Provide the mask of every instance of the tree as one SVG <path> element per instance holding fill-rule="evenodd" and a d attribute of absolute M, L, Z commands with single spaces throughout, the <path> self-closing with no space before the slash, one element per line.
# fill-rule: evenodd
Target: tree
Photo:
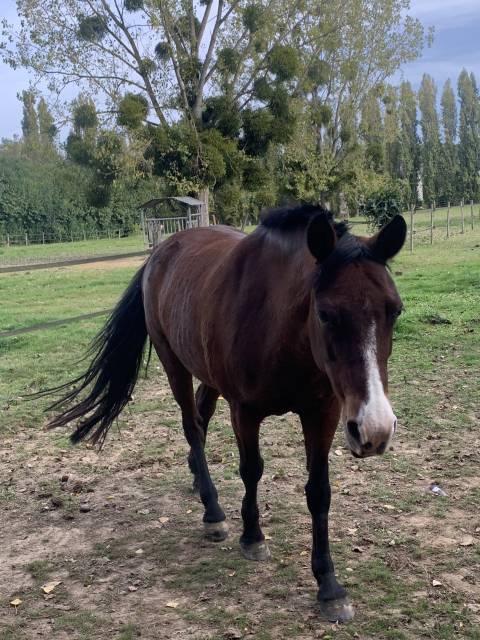
<path fill-rule="evenodd" d="M 457 184 L 458 178 L 458 159 L 456 146 L 457 128 L 457 109 L 456 102 L 450 79 L 445 82 L 441 100 L 442 128 L 443 132 L 443 139 L 440 169 L 441 167 L 441 178 L 442 194 L 447 202 L 454 200 L 458 192 Z"/>
<path fill-rule="evenodd" d="M 48 78 L 50 88 L 59 94 L 66 86 L 76 83 L 105 101 L 106 111 L 116 113 L 118 124 L 139 136 L 150 138 L 153 148 L 160 153 L 166 146 L 156 144 L 159 128 L 162 139 L 167 135 L 177 142 L 181 135 L 181 144 L 189 158 L 187 174 L 169 173 L 173 189 L 190 190 L 219 184 L 224 179 L 222 162 L 217 162 L 225 147 L 222 138 L 233 139 L 246 156 L 265 155 L 271 142 L 285 142 L 293 131 L 294 121 L 289 102 L 299 65 L 296 51 L 284 41 L 294 26 L 301 1 L 271 0 L 260 2 L 213 0 L 174 2 L 170 0 L 71 0 L 63 4 L 55 0 L 18 0 L 18 10 L 23 26 L 15 40 L 16 48 L 5 55 L 12 64 L 22 64 L 34 70 L 40 78 Z M 258 77 L 263 80 L 268 92 L 258 93 Z M 208 132 L 209 128 L 217 130 L 222 136 L 213 138 Z M 220 169 L 220 176 L 212 175 L 214 166 Z M 165 164 L 160 160 L 155 166 Z"/>
<path fill-rule="evenodd" d="M 388 174 L 395 180 L 401 178 L 401 156 L 399 134 L 400 136 L 400 128 L 398 104 L 398 96 L 397 89 L 391 86 L 387 86 L 383 97 L 384 109 L 384 125 L 385 147 L 385 168 Z"/>
<path fill-rule="evenodd" d="M 459 129 L 459 146 L 458 150 L 459 160 L 460 179 L 464 198 L 469 199 L 474 199 L 478 196 L 479 184 L 480 154 L 480 112 L 478 91 L 474 74 L 469 74 L 463 69 L 458 79 L 458 96 L 460 104 Z"/>
<path fill-rule="evenodd" d="M 319 2 L 315 0 L 304 0 L 305 16 L 300 28 L 294 30 L 291 38 L 304 61 L 304 72 L 299 88 L 317 122 L 318 150 L 324 157 L 324 165 L 330 167 L 332 175 L 327 181 L 334 190 L 342 189 L 355 173 L 352 169 L 352 162 L 357 162 L 356 117 L 376 89 L 380 96 L 384 83 L 403 63 L 417 58 L 427 39 L 421 24 L 406 14 L 410 5 L 409 0 L 333 0 L 329 2 Z M 373 155 L 369 161 L 378 167 L 383 161 L 378 145 L 375 140 L 369 150 Z"/>
<path fill-rule="evenodd" d="M 373 88 L 367 95 L 361 109 L 360 132 L 360 137 L 365 145 L 365 159 L 367 168 L 377 172 L 382 172 L 384 169 L 384 163 L 385 159 L 383 118 L 381 110 L 379 92 L 378 88 Z"/>
<path fill-rule="evenodd" d="M 117 114 L 119 124 L 148 146 L 152 167 L 165 168 L 166 159 L 176 155 L 176 164 L 165 176 L 172 189 L 189 191 L 206 186 L 221 189 L 228 181 L 243 182 L 243 168 L 249 166 L 251 159 L 267 158 L 271 145 L 286 145 L 295 131 L 295 100 L 306 101 L 316 123 L 319 153 L 331 156 L 324 161 L 334 172 L 333 189 L 345 179 L 351 157 L 357 148 L 355 114 L 367 92 L 396 70 L 402 62 L 416 58 L 422 47 L 425 35 L 419 22 L 405 16 L 409 0 L 333 0 L 325 4 L 314 0 L 194 0 L 67 0 L 18 0 L 19 13 L 23 24 L 13 49 L 6 48 L 5 58 L 13 64 L 21 64 L 33 69 L 39 77 L 48 78 L 51 89 L 57 92 L 74 83 L 97 95 L 108 115 Z M 231 163 L 231 140 L 239 152 L 234 154 L 236 167 Z M 174 144 L 180 145 L 177 155 L 172 152 Z"/>
<path fill-rule="evenodd" d="M 421 117 L 420 121 L 422 134 L 422 181 L 423 185 L 424 201 L 431 206 L 436 200 L 439 193 L 439 184 L 440 172 L 439 168 L 440 146 L 439 128 L 436 101 L 436 84 L 432 77 L 424 73 L 418 95 Z"/>
<path fill-rule="evenodd" d="M 30 152 L 38 148 L 39 142 L 39 132 L 38 119 L 35 105 L 36 99 L 34 92 L 30 90 L 28 91 L 23 91 L 21 95 L 21 100 L 23 104 L 22 129 L 23 139 L 26 150 Z"/>
<path fill-rule="evenodd" d="M 44 98 L 41 96 L 37 107 L 40 143 L 44 151 L 55 152 L 55 139 L 58 131 L 54 121 L 54 119 Z"/>
<path fill-rule="evenodd" d="M 399 105 L 400 130 L 399 135 L 400 148 L 399 153 L 400 154 L 399 167 L 400 175 L 407 183 L 409 187 L 407 195 L 407 203 L 411 206 L 416 203 L 419 178 L 420 160 L 420 147 L 417 129 L 417 99 L 410 83 L 408 82 L 402 82 L 400 86 Z"/>

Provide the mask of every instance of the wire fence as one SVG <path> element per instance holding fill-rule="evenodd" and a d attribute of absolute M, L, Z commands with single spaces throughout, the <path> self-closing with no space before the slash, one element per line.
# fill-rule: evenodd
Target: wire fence
<path fill-rule="evenodd" d="M 412 209 L 406 216 L 409 229 L 409 248 L 412 253 L 416 244 L 433 244 L 442 240 L 446 240 L 455 235 L 464 234 L 480 226 L 480 205 L 471 201 L 467 203 L 463 202 L 458 206 L 452 207 L 448 203 L 447 207 L 439 208 L 433 206 L 429 209 L 419 210 Z"/>
<path fill-rule="evenodd" d="M 120 228 L 108 228 L 110 229 L 97 230 L 87 229 L 71 231 L 59 231 L 54 233 L 50 232 L 39 231 L 15 233 L 6 233 L 0 234 L 0 246 L 23 246 L 60 243 L 104 239 L 120 239 L 131 235 L 131 231 Z"/>

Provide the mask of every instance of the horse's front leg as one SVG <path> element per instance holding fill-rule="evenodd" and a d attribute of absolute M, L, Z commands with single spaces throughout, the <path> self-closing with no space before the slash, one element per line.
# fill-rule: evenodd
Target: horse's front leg
<path fill-rule="evenodd" d="M 345 622 L 353 617 L 354 611 L 347 598 L 345 589 L 337 582 L 329 546 L 328 519 L 331 497 L 328 468 L 328 454 L 338 421 L 338 411 L 333 403 L 329 411 L 319 411 L 300 415 L 304 434 L 307 457 L 307 465 L 309 473 L 309 478 L 305 488 L 308 507 L 312 517 L 312 570 L 319 587 L 317 598 L 321 612 L 328 620 Z"/>
<path fill-rule="evenodd" d="M 240 405 L 231 405 L 231 413 L 232 423 L 239 448 L 240 460 L 240 475 L 245 487 L 245 493 L 242 503 L 243 532 L 240 541 L 241 550 L 244 557 L 249 560 L 261 561 L 269 559 L 270 553 L 260 526 L 257 499 L 257 487 L 263 473 L 264 463 L 259 450 L 259 437 L 260 419 L 247 408 Z"/>

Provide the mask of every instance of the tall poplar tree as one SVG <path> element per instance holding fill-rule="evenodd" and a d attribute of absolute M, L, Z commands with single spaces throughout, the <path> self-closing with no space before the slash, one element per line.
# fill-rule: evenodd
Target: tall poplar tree
<path fill-rule="evenodd" d="M 450 78 L 445 83 L 442 94 L 441 101 L 441 116 L 443 136 L 443 140 L 441 158 L 441 189 L 443 197 L 447 202 L 452 201 L 457 199 L 458 191 L 458 162 L 456 145 L 457 129 L 457 109 L 455 96 L 452 88 Z"/>
<path fill-rule="evenodd" d="M 411 206 L 416 203 L 419 178 L 420 162 L 420 144 L 417 129 L 418 124 L 417 113 L 417 99 L 410 82 L 402 82 L 400 86 L 399 103 L 399 109 L 400 131 L 399 135 L 400 147 L 400 176 L 408 182 L 409 188 L 408 200 Z"/>
<path fill-rule="evenodd" d="M 362 106 L 359 131 L 361 140 L 364 142 L 365 150 L 365 160 L 367 168 L 377 172 L 383 172 L 385 165 L 385 159 L 383 117 L 382 115 L 379 94 L 379 90 L 376 88 L 369 92 Z"/>
<path fill-rule="evenodd" d="M 42 96 L 37 104 L 38 123 L 40 142 L 42 149 L 47 152 L 54 152 L 55 148 L 55 139 L 58 131 L 54 121 L 54 119 L 44 98 Z"/>
<path fill-rule="evenodd" d="M 36 98 L 33 91 L 28 90 L 21 93 L 22 111 L 22 119 L 21 123 L 23 138 L 23 140 L 27 153 L 31 152 L 37 149 L 40 141 L 38 119 L 36 108 Z"/>
<path fill-rule="evenodd" d="M 420 113 L 421 115 L 420 120 L 422 135 L 422 143 L 421 170 L 424 200 L 426 204 L 431 205 L 435 202 L 438 196 L 440 172 L 439 164 L 440 152 L 440 144 L 439 127 L 436 102 L 437 91 L 435 82 L 431 76 L 424 74 L 418 94 Z"/>
<path fill-rule="evenodd" d="M 459 148 L 458 146 L 460 179 L 464 199 L 477 199 L 479 191 L 480 147 L 480 112 L 479 99 L 475 76 L 463 69 L 458 79 L 458 96 L 460 104 L 459 127 Z"/>
<path fill-rule="evenodd" d="M 399 134 L 400 130 L 398 106 L 398 95 L 396 87 L 388 86 L 383 97 L 384 107 L 384 133 L 385 155 L 385 168 L 387 172 L 392 178 L 397 179 L 401 177 L 400 170 L 401 159 Z"/>

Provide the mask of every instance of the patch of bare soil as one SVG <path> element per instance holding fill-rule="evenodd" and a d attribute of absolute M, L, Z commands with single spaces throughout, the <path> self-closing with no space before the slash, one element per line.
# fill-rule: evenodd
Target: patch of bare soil
<path fill-rule="evenodd" d="M 94 261 L 86 263 L 62 267 L 63 268 L 73 269 L 82 271 L 89 270 L 109 270 L 117 268 L 134 267 L 140 267 L 145 261 L 145 256 L 141 256 L 137 257 L 124 258 L 112 260 Z"/>
<path fill-rule="evenodd" d="M 341 628 L 321 621 L 315 607 L 315 584 L 310 571 L 310 522 L 303 491 L 306 478 L 301 430 L 296 416 L 269 419 L 263 427 L 262 445 L 267 467 L 259 489 L 262 524 L 273 554 L 270 563 L 250 564 L 239 555 L 238 540 L 241 529 L 240 508 L 243 488 L 237 472 L 238 459 L 226 403 L 221 400 L 210 431 L 207 448 L 212 472 L 230 528 L 230 538 L 216 545 L 202 539 L 201 505 L 190 489 L 191 479 L 186 463 L 188 450 L 179 425 L 179 413 L 171 398 L 162 372 L 142 383 L 122 421 L 121 431 L 114 429 L 101 454 L 84 446 L 69 447 L 64 432 L 24 432 L 2 443 L 0 473 L 2 516 L 0 523 L 0 640 L 32 638 L 122 640 L 137 638 L 171 640 L 311 638 L 412 638 L 467 637 L 480 620 L 479 559 L 480 520 L 474 476 L 468 473 L 445 479 L 446 498 L 437 498 L 426 489 L 439 475 L 439 458 L 431 453 L 440 442 L 425 441 L 420 448 L 415 438 L 404 429 L 392 453 L 382 459 L 355 461 L 343 447 L 343 436 L 339 433 L 331 454 L 332 503 L 331 536 L 338 577 L 346 585 L 357 610 L 356 622 Z M 462 450 L 471 451 L 476 435 L 470 430 L 471 442 L 463 441 Z M 445 625 L 452 629 L 450 637 L 437 635 Z M 59 583 L 47 594 L 44 588 L 50 581 Z M 469 457 L 466 464 L 478 464 L 478 459 Z M 15 607 L 9 603 L 16 598 L 22 601 Z"/>

